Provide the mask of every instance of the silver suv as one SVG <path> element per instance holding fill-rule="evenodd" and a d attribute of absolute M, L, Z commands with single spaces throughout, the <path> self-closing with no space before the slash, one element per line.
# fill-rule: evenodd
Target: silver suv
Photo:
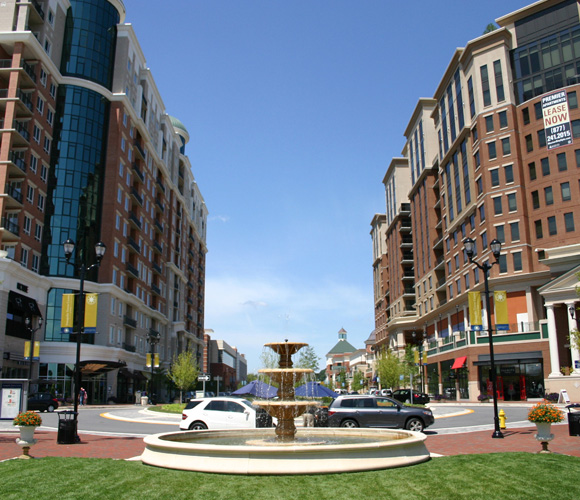
<path fill-rule="evenodd" d="M 426 408 L 409 407 L 391 398 L 381 396 L 361 395 L 343 395 L 335 399 L 329 407 L 328 416 L 329 427 L 345 427 L 349 428 L 360 427 L 373 427 L 402 428 L 414 431 L 421 432 L 427 427 L 434 423 L 434 417 L 432 411 Z"/>

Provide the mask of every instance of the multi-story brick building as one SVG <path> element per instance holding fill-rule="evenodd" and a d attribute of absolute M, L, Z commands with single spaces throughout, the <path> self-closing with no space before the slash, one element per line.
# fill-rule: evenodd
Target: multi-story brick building
<path fill-rule="evenodd" d="M 85 291 L 98 293 L 97 334 L 83 336 L 81 353 L 82 381 L 91 402 L 101 402 L 113 397 L 125 402 L 137 389 L 144 389 L 149 370 L 145 365 L 150 339 L 156 339 L 162 367 L 167 367 L 173 356 L 186 349 L 196 350 L 201 365 L 204 342 L 204 295 L 207 210 L 184 149 L 190 137 L 181 121 L 169 116 L 132 27 L 124 23 L 125 9 L 121 0 L 9 0 L 0 4 L 0 282 L 0 365 L 3 378 L 33 378 L 40 390 L 56 390 L 67 397 L 71 397 L 77 335 L 61 332 L 62 296 L 79 290 L 79 266 L 95 263 L 94 246 L 100 240 L 108 247 L 100 266 L 86 274 Z M 23 359 L 23 346 L 42 315 L 44 322 L 35 338 L 41 341 L 39 360 L 31 365 Z M 69 237 L 77 243 L 71 266 L 67 264 L 62 245 Z"/>
<path fill-rule="evenodd" d="M 577 0 L 544 0 L 497 19 L 499 28 L 470 41 L 454 53 L 432 98 L 420 99 L 405 129 L 404 159 L 395 158 L 386 174 L 387 214 L 374 216 L 372 224 L 377 349 L 401 348 L 421 341 L 428 354 L 425 389 L 432 393 L 473 400 L 487 393 L 490 367 L 488 327 L 495 329 L 495 316 L 491 300 L 492 325 L 486 325 L 486 303 L 482 292 L 483 332 L 470 328 L 467 291 L 484 291 L 484 273 L 470 262 L 463 243 L 467 237 L 476 241 L 476 263 L 495 262 L 488 243 L 497 238 L 502 244 L 498 265 L 493 265 L 489 275 L 490 290 L 507 291 L 509 330 L 493 331 L 499 395 L 507 399 L 525 399 L 543 396 L 543 391 L 558 392 L 565 388 L 574 399 L 580 399 L 580 364 L 578 351 L 570 347 L 569 332 L 578 328 L 577 274 L 580 270 L 580 115 L 577 95 L 580 91 L 580 18 Z M 570 141 L 552 147 L 546 133 L 542 98 L 561 91 L 569 110 Z M 403 236 L 408 234 L 412 243 L 408 249 Z M 413 295 L 410 286 L 410 268 L 414 279 Z"/>

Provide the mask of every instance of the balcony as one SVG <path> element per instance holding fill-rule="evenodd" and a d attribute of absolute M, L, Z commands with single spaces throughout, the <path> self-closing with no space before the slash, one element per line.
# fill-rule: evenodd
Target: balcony
<path fill-rule="evenodd" d="M 137 328 L 137 321 L 129 316 L 125 315 L 123 318 L 123 324 L 126 326 L 134 329 Z"/>
<path fill-rule="evenodd" d="M 160 198 L 156 198 L 155 201 L 156 208 L 163 214 L 165 212 L 165 208 L 161 200 L 158 199 Z"/>
<path fill-rule="evenodd" d="M 130 194 L 141 207 L 143 204 L 143 198 L 139 195 L 138 190 L 133 187 L 131 187 Z"/>
<path fill-rule="evenodd" d="M 413 263 L 414 261 L 413 253 L 411 252 L 404 252 L 402 256 L 402 263 L 405 264 Z"/>
<path fill-rule="evenodd" d="M 25 177 L 21 174 L 26 173 L 27 169 L 27 165 L 24 156 L 21 152 L 11 151 L 9 155 L 9 159 L 12 164 L 18 168 L 11 168 L 9 173 L 11 178 L 16 177 Z"/>
<path fill-rule="evenodd" d="M 135 140 L 133 144 L 134 148 L 137 152 L 138 152 L 144 162 L 146 159 L 146 154 L 142 146 L 141 145 L 140 140 L 136 139 Z"/>
<path fill-rule="evenodd" d="M 410 233 L 412 229 L 412 226 L 410 222 L 402 222 L 400 226 L 399 227 L 399 232 L 404 233 Z"/>
<path fill-rule="evenodd" d="M 17 209 L 22 208 L 23 197 L 22 193 L 20 189 L 13 186 L 14 185 L 7 184 L 5 189 L 8 196 L 4 199 L 6 204 L 5 207 L 9 209 Z"/>
<path fill-rule="evenodd" d="M 2 237 L 2 241 L 18 241 L 20 238 L 20 231 L 19 226 L 16 219 L 10 219 L 6 217 L 2 217 L 1 222 L 2 228 L 4 229 Z"/>
<path fill-rule="evenodd" d="M 161 233 L 163 234 L 164 228 L 163 224 L 157 219 L 155 219 L 154 224 L 155 228 Z"/>
<path fill-rule="evenodd" d="M 128 343 L 123 343 L 122 345 L 123 349 L 129 352 L 136 352 L 136 348 L 134 345 L 126 344 Z"/>
<path fill-rule="evenodd" d="M 137 216 L 133 211 L 130 211 L 129 214 L 129 220 L 132 225 L 137 229 L 140 230 L 142 226 L 142 224 L 138 217 Z"/>
<path fill-rule="evenodd" d="M 152 292 L 157 295 L 160 296 L 162 296 L 160 287 L 154 284 L 152 284 L 151 287 Z"/>
<path fill-rule="evenodd" d="M 136 242 L 133 238 L 129 237 L 128 240 L 128 244 L 130 247 L 132 249 L 139 253 L 141 252 L 140 246 L 137 241 Z"/>
<path fill-rule="evenodd" d="M 138 279 L 140 278 L 138 269 L 128 262 L 126 264 L 126 269 L 129 274 Z"/>
<path fill-rule="evenodd" d="M 157 184 L 161 190 L 165 195 L 166 191 L 166 190 L 162 180 L 163 179 L 157 178 L 156 181 Z"/>
<path fill-rule="evenodd" d="M 13 123 L 14 129 L 18 134 L 13 135 L 13 139 L 12 144 L 13 147 L 24 147 L 29 146 L 30 134 L 28 129 L 30 121 L 20 121 L 14 120 Z"/>
<path fill-rule="evenodd" d="M 136 162 L 133 162 L 132 164 L 132 168 L 136 175 L 137 179 L 139 179 L 142 184 L 145 180 L 145 177 L 143 173 Z"/>
<path fill-rule="evenodd" d="M 154 241 L 153 243 L 153 247 L 154 251 L 159 252 L 157 253 L 163 254 L 163 246 L 158 241 Z"/>
<path fill-rule="evenodd" d="M 162 267 L 161 265 L 156 263 L 157 262 L 153 262 L 152 264 L 152 268 L 154 272 L 160 275 L 163 273 Z"/>

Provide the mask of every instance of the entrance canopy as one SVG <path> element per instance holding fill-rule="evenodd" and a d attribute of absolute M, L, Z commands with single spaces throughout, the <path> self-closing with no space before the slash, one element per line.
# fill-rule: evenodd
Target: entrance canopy
<path fill-rule="evenodd" d="M 467 358 L 467 356 L 463 356 L 455 359 L 453 364 L 451 368 L 453 369 L 457 369 L 462 368 L 465 366 Z"/>
<path fill-rule="evenodd" d="M 79 362 L 79 366 L 81 371 L 84 375 L 96 375 L 114 370 L 115 369 L 124 367 L 127 365 L 123 362 L 119 362 L 95 360 L 87 360 Z"/>

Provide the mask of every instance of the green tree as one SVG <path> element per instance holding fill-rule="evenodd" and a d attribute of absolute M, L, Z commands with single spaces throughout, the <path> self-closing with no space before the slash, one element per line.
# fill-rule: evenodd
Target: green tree
<path fill-rule="evenodd" d="M 180 401 L 183 401 L 182 393 L 191 389 L 196 385 L 199 372 L 199 368 L 197 364 L 196 355 L 193 351 L 184 351 L 174 358 L 169 370 L 167 373 L 168 378 L 173 382 L 180 392 Z"/>
<path fill-rule="evenodd" d="M 302 368 L 311 369 L 316 373 L 319 369 L 319 358 L 316 354 L 314 348 L 311 346 L 305 346 L 298 352 L 299 356 L 295 364 L 296 368 Z"/>
<path fill-rule="evenodd" d="M 399 386 L 400 376 L 403 372 L 402 364 L 401 361 L 397 355 L 389 349 L 382 352 L 376 364 L 376 369 L 382 388 L 395 388 Z"/>
<path fill-rule="evenodd" d="M 343 368 L 337 375 L 336 378 L 336 388 L 339 389 L 346 389 L 347 387 L 347 380 L 346 373 Z"/>
<path fill-rule="evenodd" d="M 489 23 L 486 27 L 483 33 L 484 34 L 486 34 L 496 30 L 497 28 L 497 26 L 493 23 Z"/>
<path fill-rule="evenodd" d="M 364 388 L 365 384 L 365 378 L 361 371 L 357 370 L 354 373 L 351 385 L 353 391 L 358 391 Z"/>

